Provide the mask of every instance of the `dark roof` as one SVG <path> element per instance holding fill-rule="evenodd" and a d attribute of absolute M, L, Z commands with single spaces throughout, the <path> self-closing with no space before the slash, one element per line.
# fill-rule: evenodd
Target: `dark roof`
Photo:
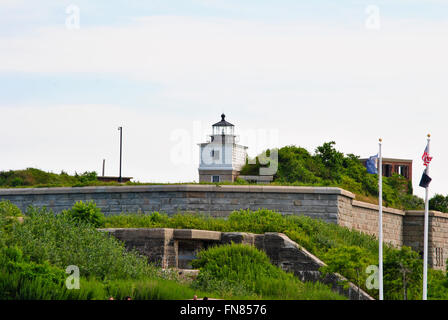
<path fill-rule="evenodd" d="M 234 126 L 234 125 L 226 121 L 225 120 L 225 114 L 222 114 L 221 116 L 222 120 L 221 121 L 214 124 L 212 125 L 215 126 Z"/>

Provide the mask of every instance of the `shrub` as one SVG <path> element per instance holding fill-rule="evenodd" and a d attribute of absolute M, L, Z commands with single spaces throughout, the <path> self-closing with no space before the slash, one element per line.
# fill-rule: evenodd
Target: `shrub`
<path fill-rule="evenodd" d="M 410 194 L 400 195 L 400 201 L 404 210 L 419 210 L 424 209 L 424 200 L 414 195 Z"/>
<path fill-rule="evenodd" d="M 389 250 L 385 256 L 384 263 L 384 283 L 385 299 L 401 299 L 405 300 L 412 299 L 417 299 L 421 297 L 422 267 L 422 262 L 418 253 L 408 247 L 404 246 L 399 250 Z"/>
<path fill-rule="evenodd" d="M 352 154 L 345 155 L 335 149 L 335 142 L 331 141 L 317 147 L 313 155 L 303 148 L 294 146 L 286 146 L 278 149 L 278 169 L 274 177 L 274 184 L 289 185 L 301 185 L 332 186 L 344 188 L 360 196 L 374 197 L 378 197 L 378 175 L 368 174 L 366 169 L 359 160 L 359 157 Z M 383 199 L 385 205 L 400 208 L 417 208 L 421 203 L 418 197 L 405 197 L 405 195 L 412 195 L 412 185 L 403 177 L 395 174 L 391 177 L 383 177 Z M 266 158 L 263 153 L 255 158 L 256 164 L 246 164 L 241 171 L 242 174 L 258 174 L 261 160 Z"/>
<path fill-rule="evenodd" d="M 445 197 L 445 196 L 439 194 L 435 194 L 429 201 L 429 208 L 430 210 L 434 210 L 442 212 L 448 212 L 448 196 Z"/>
<path fill-rule="evenodd" d="M 89 201 L 86 203 L 80 201 L 75 203 L 75 205 L 69 210 L 65 210 L 61 213 L 68 216 L 76 221 L 80 222 L 84 222 L 88 223 L 97 228 L 104 226 L 105 222 L 105 217 L 100 208 L 97 207 L 95 202 Z"/>
<path fill-rule="evenodd" d="M 226 294 L 236 296 L 240 294 L 248 295 L 253 294 L 265 298 L 288 299 L 303 299 L 304 285 L 290 273 L 285 272 L 279 268 L 271 264 L 265 253 L 252 246 L 239 244 L 231 244 L 214 247 L 199 252 L 198 259 L 192 262 L 194 268 L 199 268 L 200 272 L 195 282 L 197 287 L 215 291 L 221 291 L 225 290 Z M 335 294 L 327 287 L 321 287 L 322 291 L 326 291 L 327 297 L 336 298 L 343 298 Z M 308 288 L 308 297 L 313 300 L 312 289 Z"/>
<path fill-rule="evenodd" d="M 241 210 L 232 212 L 227 219 L 221 218 L 210 218 L 209 216 L 189 214 L 177 214 L 173 216 L 160 215 L 156 223 L 149 218 L 151 214 L 140 215 L 130 214 L 115 216 L 107 216 L 106 221 L 107 227 L 151 227 L 186 228 L 232 232 L 250 232 L 254 233 L 275 232 L 281 232 L 327 263 L 327 253 L 331 250 L 344 250 L 337 248 L 350 247 L 356 247 L 361 250 L 365 264 L 378 265 L 378 241 L 374 236 L 305 216 L 283 216 L 279 213 L 264 209 L 255 211 Z M 385 264 L 395 261 L 394 255 L 401 256 L 398 250 L 385 243 L 383 248 L 385 260 L 384 271 L 384 287 L 390 287 L 394 294 L 386 297 L 390 299 L 403 299 L 402 285 L 400 290 L 399 284 L 403 277 L 392 264 Z M 352 264 L 360 262 L 358 254 L 351 254 L 340 260 L 341 267 L 336 270 L 354 283 L 360 283 L 363 289 L 374 297 L 378 295 L 378 290 L 366 290 L 364 281 L 367 274 L 361 269 L 359 280 L 357 274 L 351 270 Z M 215 288 L 217 292 L 225 293 L 231 292 L 235 296 L 247 290 L 239 284 L 231 283 L 227 281 L 203 274 L 202 288 L 209 290 Z M 448 294 L 448 283 L 446 287 L 440 278 L 446 279 L 438 274 L 429 281 L 429 297 L 438 298 Z M 418 287 L 410 284 L 408 298 L 415 298 L 420 295 L 412 290 Z M 416 275 L 421 266 L 416 265 Z M 417 257 L 414 251 L 411 256 Z"/>
<path fill-rule="evenodd" d="M 7 217 L 18 217 L 22 216 L 22 212 L 21 211 L 17 206 L 13 204 L 8 200 L 3 200 L 5 201 L 0 201 L 0 216 Z"/>
<path fill-rule="evenodd" d="M 69 265 L 75 265 L 79 267 L 82 276 L 88 277 L 93 276 L 99 279 L 137 278 L 154 274 L 154 270 L 148 266 L 146 258 L 142 257 L 134 251 L 128 252 L 125 248 L 123 243 L 101 231 L 97 231 L 92 225 L 81 221 L 75 221 L 67 215 L 56 215 L 45 208 L 41 209 L 29 208 L 27 212 L 28 217 L 23 223 L 16 226 L 11 233 L 11 237 L 8 241 L 8 245 L 16 245 L 20 247 L 24 254 L 29 256 L 31 260 L 40 263 L 47 261 L 56 266 L 65 269 Z"/>
<path fill-rule="evenodd" d="M 355 284 L 360 288 L 365 283 L 366 277 L 365 270 L 369 264 L 374 264 L 365 250 L 356 246 L 341 246 L 343 247 L 329 249 L 325 256 L 325 261 L 328 265 L 320 268 L 323 274 L 334 273 L 339 273 L 344 275 L 350 279 L 354 279 Z"/>
<path fill-rule="evenodd" d="M 0 201 L 0 246 L 7 236 L 8 237 L 10 232 L 15 224 L 19 222 L 18 218 L 22 216 L 22 213 L 19 208 L 10 202 L 11 201 L 5 200 L 7 201 Z"/>

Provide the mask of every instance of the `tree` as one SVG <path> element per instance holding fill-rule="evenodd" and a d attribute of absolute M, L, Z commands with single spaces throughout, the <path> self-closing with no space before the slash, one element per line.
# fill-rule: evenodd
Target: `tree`
<path fill-rule="evenodd" d="M 363 283 L 365 275 L 364 270 L 371 264 L 369 259 L 367 258 L 369 255 L 366 250 L 356 246 L 344 246 L 330 249 L 324 256 L 327 266 L 321 268 L 320 270 L 323 274 L 336 273 L 344 274 L 348 279 L 356 279 L 356 284 L 358 288 L 358 298 L 360 298 L 360 289 L 361 283 Z"/>
<path fill-rule="evenodd" d="M 446 196 L 446 197 L 440 194 L 435 194 L 429 201 L 429 209 L 443 212 L 448 212 L 448 196 Z"/>
<path fill-rule="evenodd" d="M 384 281 L 386 298 L 391 299 L 399 299 L 400 295 L 405 301 L 411 296 L 411 299 L 418 298 L 420 295 L 421 288 L 422 262 L 418 253 L 414 251 L 409 247 L 404 246 L 399 250 L 388 250 L 385 256 L 384 267 Z"/>
<path fill-rule="evenodd" d="M 320 160 L 324 166 L 326 170 L 324 178 L 332 180 L 339 180 L 341 172 L 343 167 L 344 159 L 344 154 L 338 151 L 334 148 L 335 142 L 331 141 L 332 142 L 327 142 L 322 145 L 316 148 L 315 153 L 316 158 Z"/>

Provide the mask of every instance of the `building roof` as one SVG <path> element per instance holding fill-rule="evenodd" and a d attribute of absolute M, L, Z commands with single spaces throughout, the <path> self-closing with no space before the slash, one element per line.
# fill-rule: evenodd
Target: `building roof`
<path fill-rule="evenodd" d="M 214 124 L 212 125 L 215 126 L 234 126 L 234 125 L 226 121 L 225 120 L 225 114 L 222 114 L 221 116 L 222 120 L 221 121 Z"/>
<path fill-rule="evenodd" d="M 382 158 L 383 162 L 406 162 L 411 163 L 414 161 L 410 159 L 405 159 L 389 158 L 383 158 L 385 157 Z M 365 161 L 369 159 L 367 158 L 363 158 L 359 159 L 361 161 Z"/>

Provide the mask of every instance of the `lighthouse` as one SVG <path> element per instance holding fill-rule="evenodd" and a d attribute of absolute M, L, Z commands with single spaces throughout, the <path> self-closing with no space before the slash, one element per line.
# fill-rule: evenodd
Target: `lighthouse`
<path fill-rule="evenodd" d="M 212 125 L 212 133 L 208 142 L 199 144 L 200 149 L 199 174 L 199 182 L 214 182 L 235 181 L 241 169 L 245 165 L 247 154 L 247 147 L 236 143 L 236 137 L 234 133 L 234 125 L 225 120 L 225 114 L 221 114 L 221 121 L 220 121 Z"/>

